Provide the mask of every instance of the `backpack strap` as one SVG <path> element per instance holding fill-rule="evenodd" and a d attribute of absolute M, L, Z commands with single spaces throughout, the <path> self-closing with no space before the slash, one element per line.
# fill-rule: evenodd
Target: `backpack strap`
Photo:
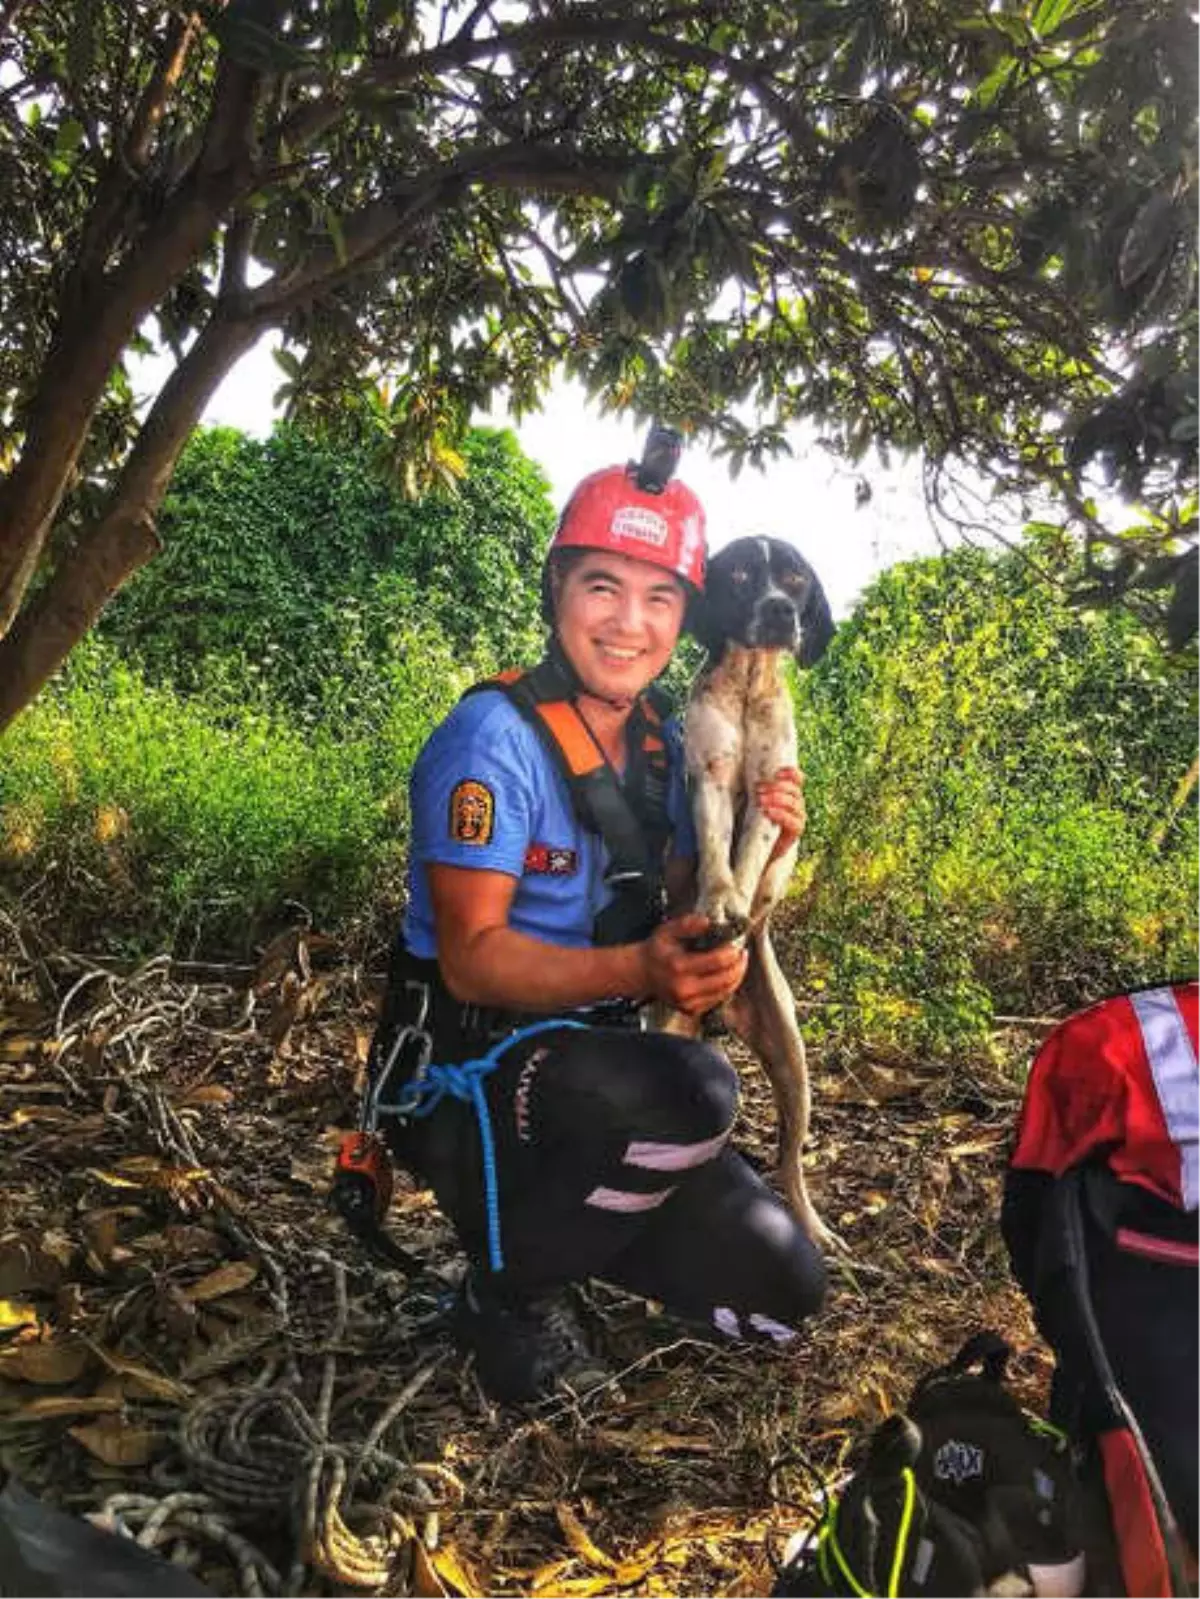
<path fill-rule="evenodd" d="M 1190 1581 L 1188 1550 L 1150 1447 L 1114 1372 L 1093 1302 L 1086 1227 L 1088 1168 L 1075 1166 L 1056 1182 L 1051 1196 L 1050 1236 L 1074 1316 L 1069 1324 L 1070 1345 L 1055 1348 L 1061 1362 L 1072 1362 L 1085 1376 L 1085 1390 L 1091 1412 L 1087 1422 L 1096 1439 L 1121 1567 L 1129 1593 L 1188 1595 L 1195 1591 Z M 1039 1263 L 1049 1271 L 1048 1259 Z"/>
<path fill-rule="evenodd" d="M 667 801 L 669 766 L 662 728 L 662 702 L 650 693 L 641 696 L 631 712 L 629 770 L 622 784 L 574 702 L 573 686 L 561 666 L 549 656 L 530 671 L 507 671 L 466 691 L 501 690 L 534 730 L 565 781 L 579 825 L 601 837 L 610 858 L 605 880 L 613 891 L 611 901 L 596 918 L 593 935 L 598 945 L 613 945 L 645 938 L 661 918 L 663 901 L 662 860 L 670 830 Z"/>

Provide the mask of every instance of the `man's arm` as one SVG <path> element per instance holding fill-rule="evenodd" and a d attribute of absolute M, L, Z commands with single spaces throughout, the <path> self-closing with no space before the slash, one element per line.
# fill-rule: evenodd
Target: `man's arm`
<path fill-rule="evenodd" d="M 430 863 L 426 869 L 434 912 L 439 966 L 448 988 L 463 1003 L 551 1013 L 616 997 L 634 1000 L 659 999 L 689 1014 L 702 1014 L 720 1004 L 737 989 L 745 973 L 746 952 L 730 945 L 702 953 L 686 949 L 682 941 L 707 929 L 706 918 L 690 915 L 666 921 L 644 942 L 619 946 L 575 948 L 549 943 L 512 929 L 507 922 L 517 880 L 503 873 Z"/>

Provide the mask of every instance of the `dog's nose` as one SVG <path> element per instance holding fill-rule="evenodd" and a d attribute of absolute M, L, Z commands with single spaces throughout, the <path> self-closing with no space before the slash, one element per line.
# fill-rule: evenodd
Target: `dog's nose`
<path fill-rule="evenodd" d="M 763 625 L 773 630 L 790 628 L 795 625 L 796 617 L 795 608 L 791 600 L 784 596 L 772 596 L 765 599 L 761 605 L 760 616 Z"/>

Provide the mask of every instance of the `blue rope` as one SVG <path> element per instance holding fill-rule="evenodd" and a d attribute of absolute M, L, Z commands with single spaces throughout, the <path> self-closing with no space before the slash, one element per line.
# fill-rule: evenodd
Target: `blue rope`
<path fill-rule="evenodd" d="M 427 1065 L 419 1078 L 406 1085 L 395 1103 L 378 1107 L 379 1111 L 423 1119 L 431 1114 L 447 1095 L 473 1104 L 479 1127 L 484 1179 L 489 1261 L 493 1273 L 503 1271 L 497 1173 L 493 1131 L 483 1081 L 498 1066 L 501 1057 L 511 1046 L 548 1031 L 567 1028 L 586 1030 L 584 1023 L 560 1018 L 550 1018 L 514 1031 L 496 1043 L 481 1057 L 459 1063 Z"/>

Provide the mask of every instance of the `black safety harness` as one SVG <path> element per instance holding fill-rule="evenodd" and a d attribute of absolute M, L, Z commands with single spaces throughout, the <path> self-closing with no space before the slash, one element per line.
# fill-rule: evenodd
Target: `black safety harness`
<path fill-rule="evenodd" d="M 627 769 L 621 780 L 577 707 L 574 674 L 555 644 L 534 669 L 509 671 L 475 685 L 466 692 L 502 691 L 535 732 L 566 785 L 580 827 L 600 837 L 609 856 L 605 879 L 612 896 L 594 920 L 593 941 L 601 947 L 644 940 L 661 920 L 665 902 L 663 864 L 671 827 L 668 811 L 669 760 L 663 731 L 664 703 L 653 689 L 642 694 L 632 707 L 627 730 Z M 436 960 L 415 957 L 399 938 L 392 952 L 383 1006 L 367 1065 L 367 1086 L 359 1132 L 344 1138 L 334 1182 L 334 1200 L 350 1227 L 380 1256 L 409 1273 L 415 1263 L 389 1239 L 382 1226 L 391 1197 L 390 1163 L 378 1130 L 380 1118 L 404 1105 L 432 1065 L 467 1061 L 518 1031 L 540 1028 L 546 1019 L 526 1013 L 464 1004 L 448 991 Z M 571 1012 L 566 1025 L 638 1026 L 640 1010 L 634 1001 L 618 1000 Z"/>
<path fill-rule="evenodd" d="M 653 689 L 638 697 L 628 723 L 628 766 L 623 782 L 617 775 L 577 706 L 571 669 L 554 647 L 533 670 L 506 672 L 474 686 L 468 693 L 501 690 L 534 730 L 566 784 L 579 825 L 602 838 L 610 858 L 605 878 L 613 896 L 594 921 L 593 940 L 596 945 L 608 946 L 645 939 L 661 919 L 663 903 L 663 859 L 670 831 L 667 803 L 669 769 L 663 730 L 664 703 Z"/>

